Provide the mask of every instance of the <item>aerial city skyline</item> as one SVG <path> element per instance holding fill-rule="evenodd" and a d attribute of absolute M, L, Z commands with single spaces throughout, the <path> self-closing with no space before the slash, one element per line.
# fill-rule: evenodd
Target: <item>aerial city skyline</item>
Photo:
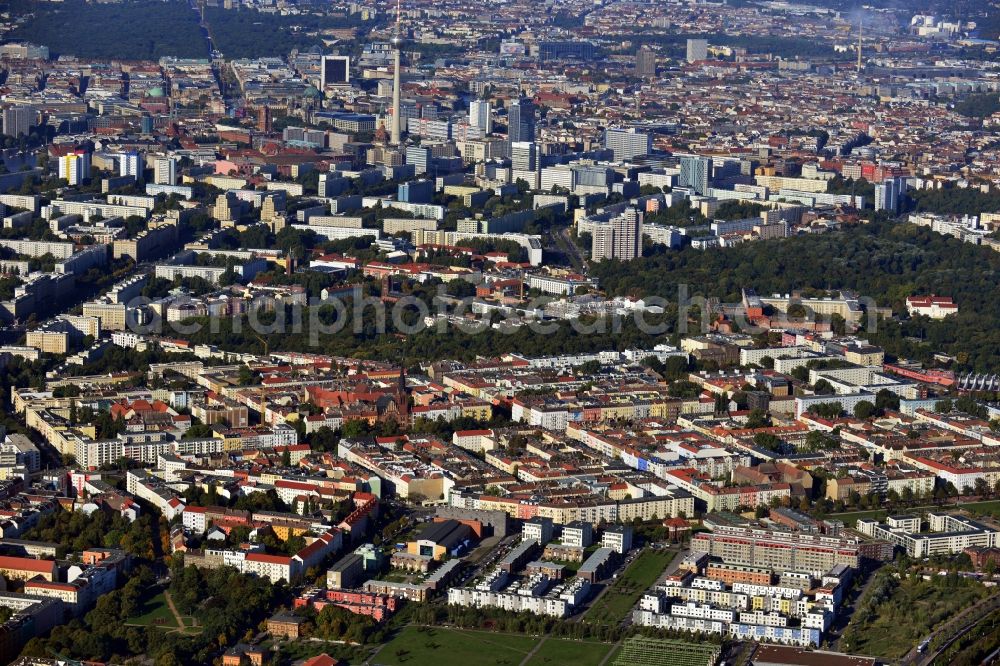
<path fill-rule="evenodd" d="M 721 0 L 509 0 L 330 0 L 0 0 L 0 665 L 116 664 L 250 666 L 857 666 L 997 663 L 1000 647 L 1000 13 L 996 0 Z"/>

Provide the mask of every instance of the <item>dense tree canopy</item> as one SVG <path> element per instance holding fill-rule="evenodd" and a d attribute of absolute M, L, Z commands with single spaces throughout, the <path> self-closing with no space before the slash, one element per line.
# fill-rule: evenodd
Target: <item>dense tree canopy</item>
<path fill-rule="evenodd" d="M 958 356 L 960 368 L 990 371 L 1000 367 L 1000 253 L 905 223 L 878 222 L 820 236 L 807 236 L 745 244 L 730 249 L 702 252 L 688 248 L 647 257 L 626 263 L 601 262 L 592 269 L 609 295 L 659 296 L 674 303 L 683 284 L 690 296 L 717 297 L 728 303 L 740 301 L 742 287 L 753 287 L 761 294 L 835 290 L 846 289 L 874 299 L 881 306 L 891 306 L 895 313 L 905 315 L 905 298 L 912 294 L 937 294 L 951 296 L 959 305 L 960 313 L 945 320 L 930 320 L 922 317 L 882 322 L 868 336 L 873 343 L 884 346 L 890 355 L 928 361 L 937 350 Z"/>
<path fill-rule="evenodd" d="M 168 56 L 208 58 L 207 44 L 199 28 L 197 15 L 186 2 L 175 1 L 161 2 L 138 0 L 126 3 L 89 3 L 82 0 L 68 0 L 58 3 L 29 3 L 18 0 L 12 4 L 15 13 L 23 16 L 33 12 L 32 18 L 16 27 L 9 37 L 46 45 L 55 53 L 75 55 L 82 58 L 107 59 L 119 58 L 153 60 Z"/>

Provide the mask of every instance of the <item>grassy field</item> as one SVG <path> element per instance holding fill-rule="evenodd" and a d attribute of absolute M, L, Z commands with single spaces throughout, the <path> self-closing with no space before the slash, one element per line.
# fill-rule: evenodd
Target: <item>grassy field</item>
<path fill-rule="evenodd" d="M 601 623 L 617 623 L 623 620 L 645 591 L 654 583 L 667 567 L 675 555 L 675 551 L 658 551 L 648 550 L 643 552 L 591 607 L 584 617 L 587 621 Z"/>
<path fill-rule="evenodd" d="M 175 629 L 179 628 L 176 620 L 167 603 L 163 591 L 144 601 L 140 609 L 140 614 L 129 619 L 128 624 L 132 625 L 147 626 L 156 626 L 169 629 Z"/>
<path fill-rule="evenodd" d="M 917 513 L 938 510 L 965 510 L 974 515 L 985 515 L 1000 519 L 1000 500 L 983 501 L 960 503 L 956 505 L 947 505 L 940 507 L 933 505 L 896 509 L 891 512 L 896 514 Z M 829 518 L 842 521 L 849 527 L 853 527 L 859 519 L 870 519 L 883 520 L 890 512 L 884 509 L 857 511 L 829 514 Z"/>
<path fill-rule="evenodd" d="M 377 653 L 371 662 L 391 666 L 423 666 L 427 665 L 440 666 L 518 666 L 541 639 L 536 637 L 480 631 L 427 627 L 406 626 Z"/>
<path fill-rule="evenodd" d="M 859 519 L 873 519 L 881 521 L 885 519 L 888 514 L 886 510 L 873 510 L 867 511 L 848 512 L 836 514 L 830 514 L 827 518 L 842 521 L 848 527 L 854 527 L 856 523 Z M 910 509 L 914 511 L 919 509 Z"/>
<path fill-rule="evenodd" d="M 615 646 L 609 644 L 595 642 L 555 639 L 547 639 L 528 663 L 528 666 L 598 666 L 604 658 Z"/>
<path fill-rule="evenodd" d="M 172 612 L 167 602 L 165 593 L 161 591 L 157 594 L 144 600 L 138 614 L 129 619 L 125 624 L 135 626 L 149 626 L 161 628 L 167 631 L 179 631 L 186 634 L 198 633 L 202 629 L 196 625 L 195 617 L 189 616 L 179 616 L 182 624 L 178 624 L 177 618 Z"/>
<path fill-rule="evenodd" d="M 975 515 L 979 515 L 990 516 L 996 518 L 1000 518 L 1000 500 L 992 500 L 994 501 L 971 502 L 958 505 L 958 508 L 966 510 Z"/>

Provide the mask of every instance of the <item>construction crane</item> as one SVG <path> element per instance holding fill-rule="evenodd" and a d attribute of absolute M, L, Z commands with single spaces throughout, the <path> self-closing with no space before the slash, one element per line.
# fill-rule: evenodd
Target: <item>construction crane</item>
<path fill-rule="evenodd" d="M 265 338 L 258 334 L 254 334 L 254 336 L 263 346 L 265 359 L 269 357 L 269 344 Z"/>
<path fill-rule="evenodd" d="M 259 402 L 258 409 L 260 416 L 261 423 L 266 422 L 266 397 L 265 386 L 261 383 L 259 390 Z M 264 356 L 265 360 L 269 358 L 269 344 L 265 338 L 258 334 L 254 334 L 255 338 L 263 345 L 264 351 Z"/>

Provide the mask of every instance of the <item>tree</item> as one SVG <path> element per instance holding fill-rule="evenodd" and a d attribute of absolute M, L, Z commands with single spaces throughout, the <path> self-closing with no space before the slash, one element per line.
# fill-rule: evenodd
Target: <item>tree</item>
<path fill-rule="evenodd" d="M 821 418 L 830 419 L 835 419 L 840 417 L 844 410 L 842 404 L 837 400 L 832 402 L 828 402 L 814 403 L 809 406 L 807 411 Z"/>
<path fill-rule="evenodd" d="M 768 427 L 770 424 L 770 418 L 766 411 L 755 407 L 748 415 L 746 423 L 746 428 L 753 429 Z"/>
<path fill-rule="evenodd" d="M 57 386 L 52 390 L 53 397 L 58 398 L 73 397 L 77 397 L 81 395 L 81 389 L 77 386 L 73 385 Z"/>
<path fill-rule="evenodd" d="M 754 444 L 759 448 L 775 452 L 780 452 L 781 446 L 781 440 L 773 434 L 767 433 L 757 433 L 753 438 Z"/>
<path fill-rule="evenodd" d="M 899 411 L 900 400 L 899 395 L 887 389 L 881 389 L 876 395 L 875 405 L 879 413 L 884 413 L 886 410 Z"/>
<path fill-rule="evenodd" d="M 877 411 L 876 405 L 869 401 L 863 400 L 856 404 L 853 411 L 855 417 L 862 420 L 867 420 L 876 415 Z"/>
<path fill-rule="evenodd" d="M 312 451 L 321 452 L 332 452 L 336 451 L 337 446 L 339 439 L 334 431 L 327 426 L 323 426 L 312 434 L 309 441 L 310 447 Z"/>
<path fill-rule="evenodd" d="M 799 303 L 794 303 L 789 305 L 786 312 L 787 316 L 791 319 L 804 319 L 808 315 L 808 311 L 806 310 L 805 306 Z"/>
<path fill-rule="evenodd" d="M 977 477 L 974 483 L 974 488 L 975 494 L 981 497 L 987 496 L 990 490 L 988 482 L 982 477 Z"/>
<path fill-rule="evenodd" d="M 701 388 L 698 384 L 685 380 L 680 380 L 672 383 L 668 388 L 668 393 L 671 397 L 680 398 L 693 398 L 698 396 L 701 392 Z M 720 405 L 718 398 L 716 400 L 716 410 Z"/>
<path fill-rule="evenodd" d="M 366 422 L 355 419 L 344 422 L 341 428 L 341 434 L 344 439 L 354 439 L 366 436 L 369 433 Z"/>
<path fill-rule="evenodd" d="M 934 406 L 934 410 L 939 413 L 947 414 L 954 410 L 954 405 L 951 399 L 943 399 L 936 402 Z"/>
<path fill-rule="evenodd" d="M 214 431 L 211 426 L 200 423 L 195 423 L 188 428 L 183 434 L 182 439 L 205 439 L 213 437 Z"/>
<path fill-rule="evenodd" d="M 291 457 L 290 450 L 287 446 L 282 452 L 281 461 L 282 466 L 288 468 L 286 467 L 291 467 L 292 462 L 291 461 Z"/>
<path fill-rule="evenodd" d="M 834 388 L 830 382 L 824 378 L 819 378 L 813 386 L 814 393 L 821 395 L 831 395 L 835 392 Z"/>
<path fill-rule="evenodd" d="M 833 313 L 830 318 L 831 331 L 837 335 L 841 336 L 846 334 L 846 321 L 843 316 L 838 313 Z"/>
<path fill-rule="evenodd" d="M 822 450 L 835 448 L 838 444 L 838 440 L 830 435 L 819 430 L 809 431 L 805 438 L 804 445 L 804 449 L 809 452 L 814 452 Z"/>
<path fill-rule="evenodd" d="M 255 381 L 255 374 L 247 365 L 241 365 L 238 371 L 238 383 L 242 386 L 247 386 L 253 384 Z"/>
<path fill-rule="evenodd" d="M 978 400 L 970 396 L 960 396 L 954 403 L 954 408 L 957 410 L 984 420 L 988 417 L 988 411 L 985 406 L 981 404 Z"/>
<path fill-rule="evenodd" d="M 799 381 L 804 383 L 808 382 L 809 376 L 809 368 L 805 365 L 799 365 L 792 369 L 791 373 L 792 377 Z"/>

